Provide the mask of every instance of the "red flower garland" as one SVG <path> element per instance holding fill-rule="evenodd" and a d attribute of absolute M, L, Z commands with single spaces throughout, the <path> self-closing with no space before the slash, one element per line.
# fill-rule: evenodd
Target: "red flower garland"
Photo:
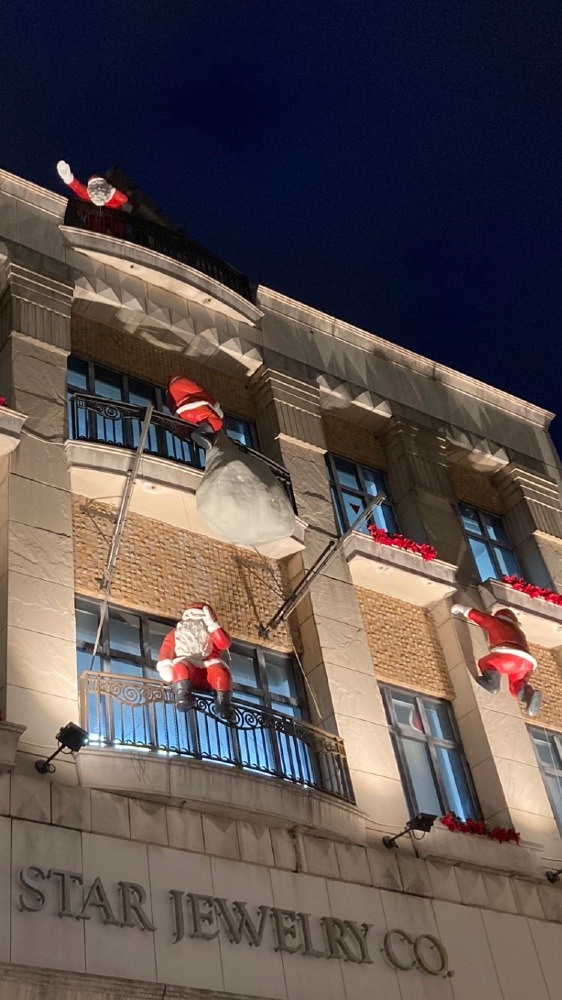
<path fill-rule="evenodd" d="M 484 821 L 479 821 L 469 818 L 465 821 L 462 820 L 453 813 L 449 812 L 440 819 L 441 824 L 453 832 L 458 832 L 469 833 L 475 835 L 488 837 L 488 839 L 495 840 L 501 843 L 510 842 L 520 843 L 521 835 L 512 828 L 509 829 L 500 827 L 488 828 Z"/>
<path fill-rule="evenodd" d="M 369 525 L 368 530 L 375 543 L 396 547 L 413 553 L 421 556 L 424 561 L 431 561 L 436 558 L 437 552 L 433 547 L 426 543 L 420 544 L 398 533 L 390 535 L 385 529 L 379 528 L 373 525 Z"/>
<path fill-rule="evenodd" d="M 6 400 L 4 397 L 0 397 L 0 406 L 5 406 L 6 404 Z"/>
<path fill-rule="evenodd" d="M 532 599 L 539 598 L 556 605 L 562 606 L 562 595 L 556 593 L 549 590 L 527 582 L 524 579 L 514 576 L 503 576 L 502 581 L 509 585 L 515 590 L 525 594 Z"/>

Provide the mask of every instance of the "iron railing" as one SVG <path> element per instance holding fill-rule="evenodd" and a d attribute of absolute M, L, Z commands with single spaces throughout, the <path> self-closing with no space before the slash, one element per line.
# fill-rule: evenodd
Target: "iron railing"
<path fill-rule="evenodd" d="M 101 208 L 86 202 L 70 199 L 65 214 L 64 224 L 69 226 L 107 235 L 150 249 L 187 265 L 219 282 L 252 303 L 254 299 L 249 281 L 243 274 L 188 237 L 181 229 L 172 229 L 134 217 L 124 212 Z"/>
<path fill-rule="evenodd" d="M 80 675 L 80 697 L 81 725 L 89 735 L 89 745 L 150 751 L 156 754 L 175 755 L 235 766 L 313 788 L 353 804 L 354 800 L 343 740 L 293 716 L 234 700 L 232 719 L 226 722 L 217 716 L 212 694 L 196 693 L 193 708 L 186 713 L 176 713 L 172 688 L 161 681 L 88 671 Z"/>
<path fill-rule="evenodd" d="M 84 440 L 131 449 L 137 449 L 146 407 L 82 393 L 74 393 L 69 396 L 69 436 L 75 440 Z M 200 470 L 205 468 L 205 451 L 191 440 L 193 428 L 184 421 L 158 411 L 153 412 L 144 452 L 178 462 Z M 284 488 L 297 514 L 296 504 L 290 476 L 286 469 L 255 450 L 237 442 L 232 441 L 241 451 L 256 456 L 268 466 Z"/>

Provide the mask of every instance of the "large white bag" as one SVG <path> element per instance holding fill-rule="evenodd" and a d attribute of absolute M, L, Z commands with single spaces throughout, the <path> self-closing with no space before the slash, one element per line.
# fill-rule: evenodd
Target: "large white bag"
<path fill-rule="evenodd" d="M 285 491 L 268 466 L 256 456 L 245 453 L 221 432 L 207 455 L 206 470 L 196 492 L 197 511 L 218 537 L 233 543 L 250 546 L 259 546 L 291 536 L 295 526 L 295 518 L 291 503 Z"/>

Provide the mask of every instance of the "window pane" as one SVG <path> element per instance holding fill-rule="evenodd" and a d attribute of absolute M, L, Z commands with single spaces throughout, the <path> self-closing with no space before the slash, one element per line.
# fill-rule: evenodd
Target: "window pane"
<path fill-rule="evenodd" d="M 520 575 L 520 570 L 516 559 L 513 553 L 509 549 L 505 549 L 494 546 L 494 552 L 500 568 L 502 575 Z"/>
<path fill-rule="evenodd" d="M 497 573 L 488 550 L 486 543 L 477 539 L 469 538 L 469 545 L 477 567 L 481 580 L 485 581 L 489 579 L 496 579 Z"/>
<path fill-rule="evenodd" d="M 543 772 L 543 776 L 551 801 L 552 806 L 558 826 L 562 830 L 562 775 L 548 775 Z"/>
<path fill-rule="evenodd" d="M 369 519 L 369 523 L 374 521 L 376 527 L 384 529 L 390 534 L 396 533 L 398 529 L 391 506 L 387 504 L 383 504 L 383 505 L 375 507 Z"/>
<path fill-rule="evenodd" d="M 254 689 L 258 687 L 256 672 L 254 661 L 252 656 L 251 656 L 230 650 L 230 666 L 233 682 L 246 685 Z"/>
<path fill-rule="evenodd" d="M 400 742 L 403 748 L 405 761 L 414 790 L 417 810 L 437 815 L 442 812 L 431 768 L 428 748 L 425 742 L 404 739 Z"/>
<path fill-rule="evenodd" d="M 165 623 L 149 620 L 149 639 L 152 656 L 154 662 L 158 660 L 162 643 L 164 638 L 171 629 L 171 625 Z"/>
<path fill-rule="evenodd" d="M 361 497 L 342 491 L 342 495 L 344 506 L 344 510 L 346 521 L 346 529 L 350 527 L 367 505 L 366 501 Z M 368 534 L 367 524 L 363 521 L 357 530 Z"/>
<path fill-rule="evenodd" d="M 380 492 L 386 493 L 382 475 L 374 470 L 363 467 L 361 469 L 366 489 L 370 496 L 375 497 Z"/>
<path fill-rule="evenodd" d="M 225 415 L 224 423 L 226 432 L 229 438 L 247 447 L 255 448 L 255 436 L 253 433 L 253 426 L 248 422 L 232 416 Z"/>
<path fill-rule="evenodd" d="M 111 673 L 132 677 L 143 678 L 143 668 L 141 663 L 133 663 L 112 656 L 111 661 Z"/>
<path fill-rule="evenodd" d="M 459 509 L 461 520 L 465 530 L 481 535 L 483 534 L 482 528 L 479 520 L 477 511 L 473 508 L 463 504 L 459 504 Z"/>
<path fill-rule="evenodd" d="M 361 487 L 359 481 L 355 464 L 340 458 L 334 458 L 334 465 L 339 483 L 344 487 L 360 491 Z"/>
<path fill-rule="evenodd" d="M 302 718 L 302 712 L 300 707 L 286 703 L 272 700 L 271 706 L 274 711 L 300 719 Z"/>
<path fill-rule="evenodd" d="M 266 673 L 269 692 L 273 695 L 282 695 L 288 697 L 295 697 L 295 686 L 293 674 L 292 662 L 281 663 L 269 660 L 266 654 Z"/>
<path fill-rule="evenodd" d="M 343 534 L 346 530 L 346 526 L 344 525 L 340 508 L 340 504 L 335 487 L 332 484 L 331 489 L 331 495 L 333 508 L 336 516 L 336 521 L 339 533 Z"/>
<path fill-rule="evenodd" d="M 416 713 L 415 704 L 415 696 L 404 693 L 400 693 L 392 692 L 391 697 L 397 721 L 399 726 L 412 728 L 413 717 Z M 413 728 L 420 728 L 417 724 Z"/>
<path fill-rule="evenodd" d="M 490 539 L 510 548 L 511 544 L 504 527 L 501 517 L 481 512 L 480 516 L 486 529 L 486 534 Z"/>
<path fill-rule="evenodd" d="M 76 611 L 77 644 L 88 644 L 92 647 L 95 643 L 99 621 L 99 615 L 97 607 L 92 608 L 84 604 L 77 604 Z"/>
<path fill-rule="evenodd" d="M 79 358 L 69 357 L 68 362 L 67 382 L 69 391 L 88 392 L 88 363 Z"/>
<path fill-rule="evenodd" d="M 98 653 L 92 662 L 92 653 L 89 651 L 77 649 L 77 668 L 78 678 L 83 673 L 87 671 L 101 671 L 101 661 Z"/>
<path fill-rule="evenodd" d="M 111 651 L 126 652 L 138 657 L 141 657 L 140 636 L 140 623 L 137 615 L 119 611 L 116 609 L 110 609 L 109 614 L 109 621 L 110 643 Z"/>
<path fill-rule="evenodd" d="M 122 384 L 122 376 L 116 372 L 96 366 L 95 374 L 94 391 L 95 395 L 118 401 L 123 401 Z"/>
<path fill-rule="evenodd" d="M 437 746 L 436 750 L 439 766 L 439 773 L 440 779 L 445 788 L 447 809 L 453 812 L 462 819 L 474 818 L 476 811 L 459 752 L 458 750 Z"/>
<path fill-rule="evenodd" d="M 450 717 L 449 707 L 446 703 L 429 701 L 424 700 L 424 707 L 431 735 L 437 738 L 455 742 L 455 736 Z"/>

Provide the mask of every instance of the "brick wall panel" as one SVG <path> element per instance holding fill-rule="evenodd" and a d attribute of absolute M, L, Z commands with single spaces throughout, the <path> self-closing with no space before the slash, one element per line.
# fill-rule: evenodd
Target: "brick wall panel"
<path fill-rule="evenodd" d="M 284 600 L 286 583 L 277 564 L 251 552 L 129 512 L 125 525 L 111 590 L 111 602 L 177 620 L 189 603 L 206 600 L 214 607 L 222 624 L 234 637 L 287 652 L 300 648 L 299 637 L 282 625 L 266 642 L 258 637 L 258 623 L 265 623 Z M 76 496 L 73 500 L 73 516 L 76 593 L 100 599 L 99 582 L 104 572 L 113 531 L 115 508 Z"/>
<path fill-rule="evenodd" d="M 467 503 L 490 512 L 501 515 L 505 515 L 505 508 L 499 493 L 487 475 L 480 471 L 457 465 L 452 465 L 449 470 L 455 500 Z"/>
<path fill-rule="evenodd" d="M 356 588 L 357 596 L 377 679 L 382 682 L 392 683 L 422 693 L 452 699 L 454 694 L 435 626 L 428 610 L 361 588 Z"/>
<path fill-rule="evenodd" d="M 382 446 L 372 431 L 344 420 L 331 414 L 322 413 L 322 426 L 328 451 L 372 468 L 384 470 L 387 466 L 387 460 Z"/>
<path fill-rule="evenodd" d="M 537 660 L 538 665 L 532 684 L 542 691 L 543 698 L 541 711 L 536 719 L 529 720 L 530 724 L 542 726 L 552 730 L 562 731 L 562 658 L 556 650 L 530 645 L 530 651 Z"/>
<path fill-rule="evenodd" d="M 171 374 L 184 374 L 192 378 L 215 395 L 226 411 L 249 420 L 256 420 L 255 406 L 251 395 L 243 381 L 214 370 L 196 361 L 152 345 L 138 337 L 106 327 L 99 323 L 75 314 L 72 318 L 71 336 L 72 352 L 86 358 L 146 381 L 165 387 Z"/>

